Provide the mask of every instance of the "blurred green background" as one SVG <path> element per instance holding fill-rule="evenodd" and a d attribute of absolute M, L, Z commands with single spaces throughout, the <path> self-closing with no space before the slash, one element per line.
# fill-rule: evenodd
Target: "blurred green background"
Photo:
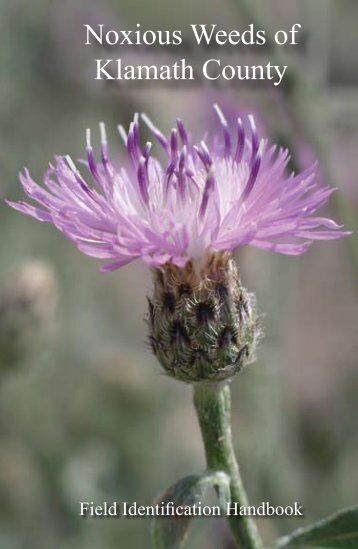
<path fill-rule="evenodd" d="M 255 111 L 267 135 L 293 149 L 292 166 L 301 167 L 319 157 L 322 180 L 341 188 L 328 212 L 352 229 L 356 227 L 358 204 L 357 179 L 358 122 L 357 4 L 356 0 L 272 1 L 215 0 L 179 3 L 105 0 L 100 1 L 0 0 L 0 198 L 18 199 L 22 196 L 17 173 L 26 165 L 38 182 L 54 154 L 70 154 L 74 158 L 85 155 L 84 130 L 105 120 L 113 154 L 123 155 L 115 125 L 128 122 L 135 111 L 144 111 L 167 131 L 177 115 L 190 125 L 199 136 L 212 118 L 211 104 L 217 100 L 228 115 Z M 164 377 L 145 344 L 145 298 L 151 287 L 150 271 L 139 262 L 108 275 L 98 275 L 95 261 L 82 255 L 56 230 L 11 211 L 2 200 L 0 248 L 0 547 L 6 549 L 99 549 L 149 547 L 149 519 L 85 520 L 78 518 L 79 501 L 137 501 L 145 506 L 181 476 L 204 469 L 204 456 L 189 387 Z M 277 536 L 357 501 L 358 414 L 357 247 L 354 237 L 344 241 L 316 243 L 304 257 L 290 258 L 246 248 L 238 254 L 244 285 L 257 294 L 266 334 L 259 350 L 257 362 L 233 380 L 233 431 L 237 453 L 252 505 L 268 499 L 273 505 L 304 504 L 305 520 L 263 519 L 258 525 L 268 543 Z M 138 22 L 151 29 L 186 29 L 190 23 L 215 23 L 229 30 L 254 22 L 265 28 L 287 28 L 300 21 L 304 28 L 300 48 L 265 53 L 271 58 L 286 56 L 292 72 L 280 90 L 258 86 L 210 87 L 209 83 L 171 87 L 110 85 L 94 81 L 94 57 L 121 57 L 121 51 L 103 52 L 85 45 L 84 23 L 103 23 L 114 29 L 131 29 Z M 231 547 L 230 536 L 223 520 L 195 520 L 187 548 Z M 134 49 L 125 51 L 132 63 L 149 53 Z"/>

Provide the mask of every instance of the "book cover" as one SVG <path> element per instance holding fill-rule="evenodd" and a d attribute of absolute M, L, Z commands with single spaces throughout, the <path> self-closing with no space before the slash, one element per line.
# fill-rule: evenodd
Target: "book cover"
<path fill-rule="evenodd" d="M 352 0 L 222 0 L 169 2 L 134 0 L 2 0 L 0 8 L 0 190 L 1 194 L 0 333 L 0 543 L 1 549 L 232 548 L 244 549 L 309 547 L 348 549 L 358 547 L 357 322 L 358 247 L 357 243 L 358 57 L 358 4 Z"/>

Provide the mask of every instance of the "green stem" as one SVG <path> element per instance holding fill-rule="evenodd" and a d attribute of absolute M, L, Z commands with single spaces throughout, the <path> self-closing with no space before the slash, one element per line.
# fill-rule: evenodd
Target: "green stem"
<path fill-rule="evenodd" d="M 231 424 L 231 406 L 230 389 L 229 384 L 199 383 L 194 385 L 194 403 L 198 417 L 204 444 L 208 469 L 216 471 L 224 471 L 230 478 L 231 505 L 237 504 L 238 508 L 248 505 L 248 501 L 241 478 L 232 443 Z M 263 546 L 255 523 L 251 517 L 232 514 L 227 516 L 232 533 L 239 546 L 243 549 L 261 549 Z"/>

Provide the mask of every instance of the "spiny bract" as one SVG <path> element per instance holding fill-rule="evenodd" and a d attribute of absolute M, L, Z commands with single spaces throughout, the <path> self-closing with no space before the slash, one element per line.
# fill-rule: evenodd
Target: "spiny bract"
<path fill-rule="evenodd" d="M 152 350 L 167 373 L 177 379 L 189 382 L 202 381 L 216 381 L 230 378 L 245 365 L 252 360 L 259 333 L 254 296 L 246 291 L 240 284 L 237 265 L 229 253 L 221 253 L 211 255 L 202 272 L 197 272 L 194 264 L 189 262 L 185 268 L 179 268 L 170 264 L 165 265 L 163 269 L 154 269 L 154 291 L 153 298 L 149 300 L 149 309 L 148 322 L 150 330 L 150 342 Z"/>

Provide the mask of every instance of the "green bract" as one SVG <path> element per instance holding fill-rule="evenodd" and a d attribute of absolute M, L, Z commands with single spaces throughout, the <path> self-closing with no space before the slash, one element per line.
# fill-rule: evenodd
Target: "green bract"
<path fill-rule="evenodd" d="M 227 253 L 216 253 L 211 255 L 201 270 L 191 262 L 183 269 L 170 264 L 154 271 L 154 295 L 149 301 L 149 311 L 150 343 L 154 353 L 167 373 L 180 380 L 190 382 L 223 380 L 231 377 L 253 359 L 254 352 L 259 332 L 254 296 L 245 290 L 240 283 L 238 268 L 231 255 Z"/>

